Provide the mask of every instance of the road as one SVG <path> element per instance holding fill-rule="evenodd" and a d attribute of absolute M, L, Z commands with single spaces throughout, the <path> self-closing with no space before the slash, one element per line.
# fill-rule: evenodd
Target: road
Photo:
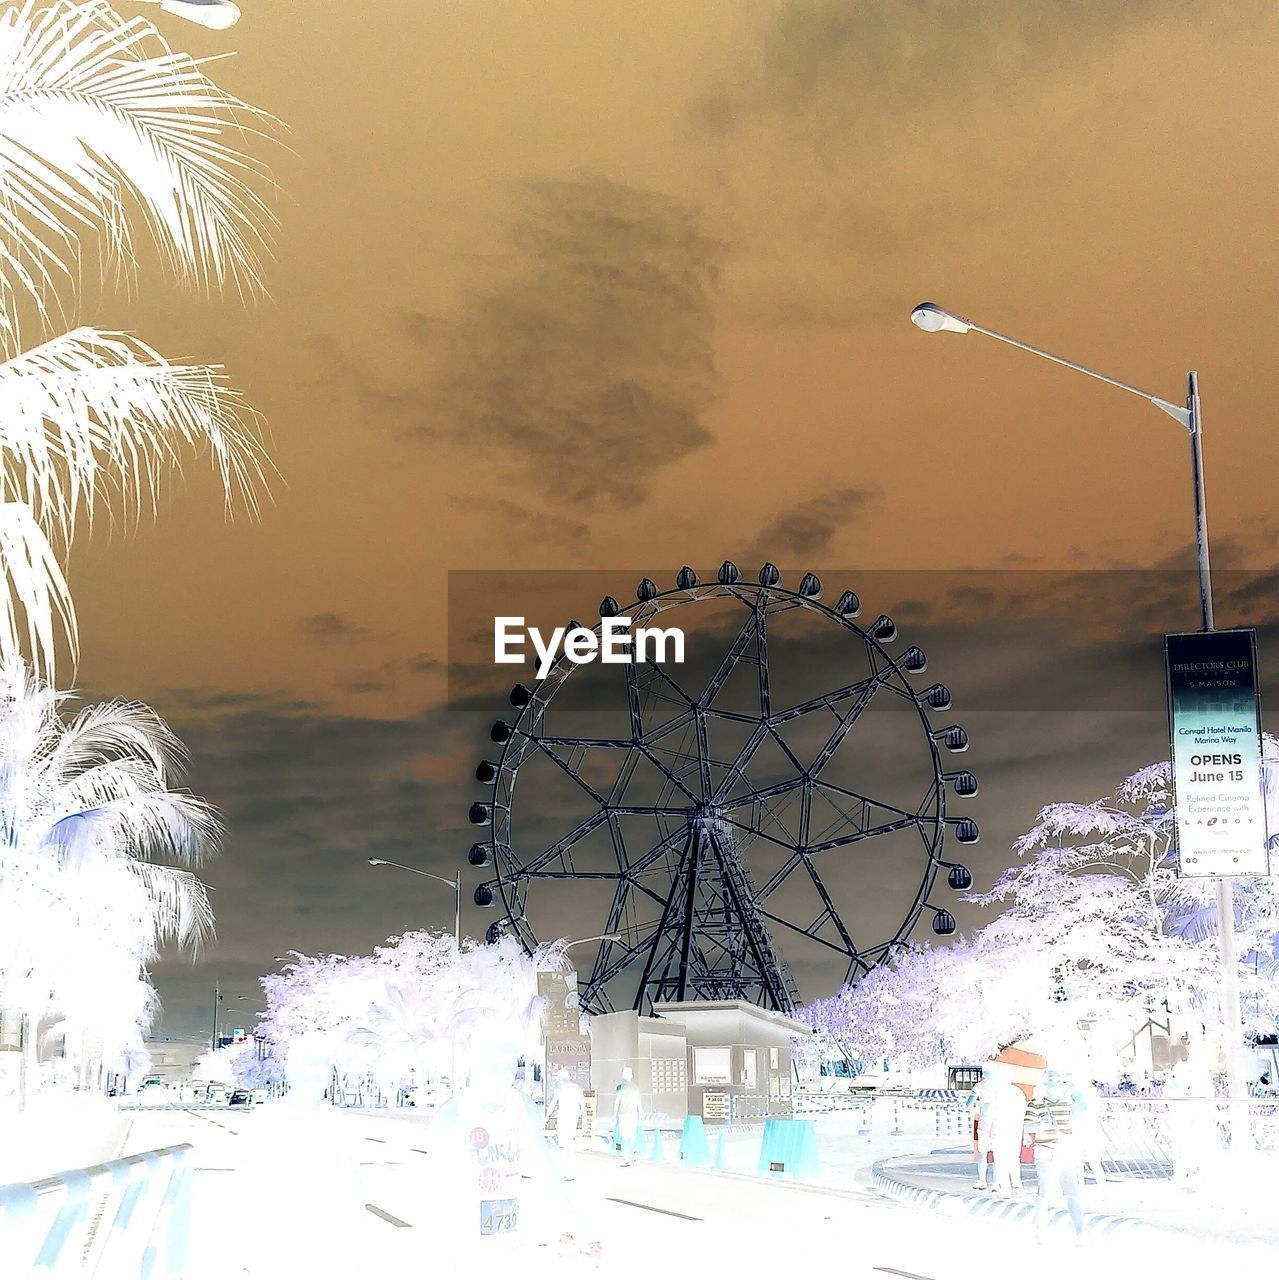
<path fill-rule="evenodd" d="M 1157 1265 L 1161 1256 L 1184 1271 L 1197 1251 L 1193 1241 L 1095 1241 L 1079 1249 L 1065 1236 L 1046 1246 L 1037 1245 L 1028 1227 L 950 1217 L 885 1200 L 868 1187 L 839 1192 L 641 1161 L 627 1168 L 605 1153 L 554 1153 L 586 1233 L 604 1246 L 600 1263 L 552 1261 L 545 1273 L 563 1277 L 596 1272 L 626 1279 L 667 1272 L 675 1262 L 690 1276 L 735 1265 L 757 1275 L 777 1267 L 877 1280 L 987 1280 L 992 1264 L 1032 1267 L 1037 1276 L 1120 1275 Z M 248 1276 L 274 1280 L 325 1280 L 329 1276 L 409 1277 L 429 1274 L 440 1253 L 440 1231 L 429 1180 L 433 1168 L 429 1117 L 322 1110 L 300 1116 L 273 1103 L 251 1109 L 142 1111 L 132 1114 L 124 1148 L 132 1153 L 186 1141 L 195 1145 L 196 1192 L 190 1276 L 195 1280 Z"/>

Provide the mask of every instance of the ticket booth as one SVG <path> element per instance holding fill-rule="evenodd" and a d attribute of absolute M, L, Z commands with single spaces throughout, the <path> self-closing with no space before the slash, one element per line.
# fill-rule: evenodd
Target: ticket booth
<path fill-rule="evenodd" d="M 792 1038 L 809 1036 L 811 1028 L 795 1019 L 742 1001 L 689 1001 L 658 1004 L 654 1011 L 663 1018 L 681 1023 L 684 1029 L 687 1046 L 688 1113 L 701 1115 L 708 1125 L 792 1116 Z"/>

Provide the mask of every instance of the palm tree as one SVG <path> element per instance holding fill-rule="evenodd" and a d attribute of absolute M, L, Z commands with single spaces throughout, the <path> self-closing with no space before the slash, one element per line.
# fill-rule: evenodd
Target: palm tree
<path fill-rule="evenodd" d="M 25 1070 L 33 1064 L 40 1021 L 56 1017 L 58 1030 L 94 1040 L 104 1056 L 117 1056 L 148 1028 L 157 1008 L 146 970 L 166 942 L 196 948 L 212 934 L 212 917 L 206 889 L 192 869 L 217 849 L 222 828 L 211 806 L 176 785 L 186 757 L 181 744 L 154 712 L 137 702 L 113 701 L 64 716 L 69 697 L 34 676 L 21 662 L 0 664 L 0 1007 L 22 1011 L 27 1024 Z"/>
<path fill-rule="evenodd" d="M 267 466 L 254 417 L 214 365 L 171 363 L 143 342 L 123 334 L 83 327 L 51 337 L 77 301 L 83 255 L 95 247 L 104 273 L 119 278 L 133 274 L 138 261 L 134 224 L 138 222 L 178 281 L 208 290 L 232 287 L 248 298 L 260 294 L 275 221 L 261 192 L 270 186 L 264 167 L 243 149 L 275 127 L 272 119 L 217 87 L 192 57 L 171 49 L 150 22 L 120 17 L 104 0 L 26 0 L 0 13 L 0 357 L 0 548 L 6 588 L 0 614 L 0 658 L 25 650 L 38 672 L 52 673 L 59 632 L 74 657 L 79 646 L 74 612 L 61 561 L 79 525 L 105 504 L 113 517 L 128 520 L 154 505 L 160 484 L 189 450 L 208 451 L 228 504 L 254 509 Z M 25 350 L 21 339 L 31 327 L 45 340 Z"/>

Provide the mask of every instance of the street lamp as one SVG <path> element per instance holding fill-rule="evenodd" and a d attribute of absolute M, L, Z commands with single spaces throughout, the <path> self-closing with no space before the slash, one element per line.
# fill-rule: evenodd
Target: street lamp
<path fill-rule="evenodd" d="M 622 940 L 621 935 L 610 933 L 609 934 L 595 935 L 590 937 L 573 940 L 568 942 L 563 945 L 562 950 L 566 952 L 572 947 L 583 944 L 598 941 L 618 942 Z"/>
<path fill-rule="evenodd" d="M 1201 440 L 1201 409 L 1197 373 L 1192 371 L 1187 374 L 1187 395 L 1184 407 L 1082 365 L 983 326 L 931 302 L 921 302 L 911 312 L 911 321 L 924 332 L 978 332 L 1143 398 L 1187 428 L 1190 439 L 1198 576 L 1202 630 L 1210 633 L 1214 628 Z M 1242 1024 L 1237 981 L 1232 878 L 1222 876 L 1218 881 L 1217 900 L 1224 1015 L 1227 1029 L 1227 1073 L 1229 1093 L 1234 1097 L 1242 1091 L 1244 1082 L 1241 1054 Z"/>
<path fill-rule="evenodd" d="M 460 884 L 460 871 L 451 879 L 407 865 L 382 859 L 370 857 L 367 860 L 370 866 L 391 866 L 421 876 L 439 881 L 453 889 L 455 897 L 455 943 L 460 951 L 461 945 L 460 912 L 461 901 Z"/>
<path fill-rule="evenodd" d="M 220 31 L 228 29 L 240 19 L 240 9 L 230 0 L 139 0 L 143 3 L 157 3 L 163 11 L 183 18 L 197 25 L 213 30 Z"/>

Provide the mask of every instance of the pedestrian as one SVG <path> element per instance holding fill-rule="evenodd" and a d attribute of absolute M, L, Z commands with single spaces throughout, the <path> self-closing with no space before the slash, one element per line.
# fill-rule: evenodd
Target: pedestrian
<path fill-rule="evenodd" d="M 1079 1198 L 1080 1156 L 1071 1086 L 1059 1073 L 1048 1069 L 1044 1074 L 1035 1098 L 1026 1112 L 1025 1129 L 1034 1134 L 1037 1194 L 1034 1223 L 1037 1240 L 1043 1244 L 1049 1209 L 1055 1200 L 1064 1199 L 1077 1238 L 1083 1234 L 1083 1219 Z"/>
<path fill-rule="evenodd" d="M 973 1185 L 974 1190 L 985 1191 L 987 1187 L 986 1175 L 987 1169 L 991 1168 L 992 1182 L 995 1177 L 993 1166 L 994 1152 L 992 1141 L 993 1129 L 993 1103 L 1003 1066 L 995 1062 L 986 1062 L 983 1067 L 981 1076 L 973 1090 L 974 1104 L 974 1143 L 977 1166 L 976 1181 Z"/>
<path fill-rule="evenodd" d="M 561 1068 L 556 1075 L 556 1090 L 547 1117 L 548 1121 L 554 1117 L 557 1145 L 562 1149 L 570 1149 L 575 1145 L 579 1124 L 584 1113 L 585 1095 L 583 1089 L 572 1077 L 567 1069 Z"/>
<path fill-rule="evenodd" d="M 1022 1194 L 1021 1162 L 1027 1101 L 1024 1091 L 1012 1079 L 1010 1074 L 1002 1073 L 997 1080 L 989 1101 L 990 1143 L 994 1156 L 994 1190 L 1005 1195 L 1018 1195 Z"/>
<path fill-rule="evenodd" d="M 642 1103 L 639 1087 L 634 1083 L 632 1067 L 623 1067 L 622 1082 L 616 1087 L 613 1114 L 613 1130 L 615 1144 L 621 1149 L 623 1168 L 633 1164 L 638 1148 L 638 1136 Z"/>
<path fill-rule="evenodd" d="M 1102 1109 L 1100 1095 L 1093 1081 L 1080 1077 L 1072 1094 L 1079 1137 L 1081 1160 L 1081 1176 L 1085 1169 L 1090 1170 L 1095 1181 L 1101 1183 L 1108 1181 L 1104 1170 L 1103 1155 L 1105 1143 L 1101 1120 Z"/>

